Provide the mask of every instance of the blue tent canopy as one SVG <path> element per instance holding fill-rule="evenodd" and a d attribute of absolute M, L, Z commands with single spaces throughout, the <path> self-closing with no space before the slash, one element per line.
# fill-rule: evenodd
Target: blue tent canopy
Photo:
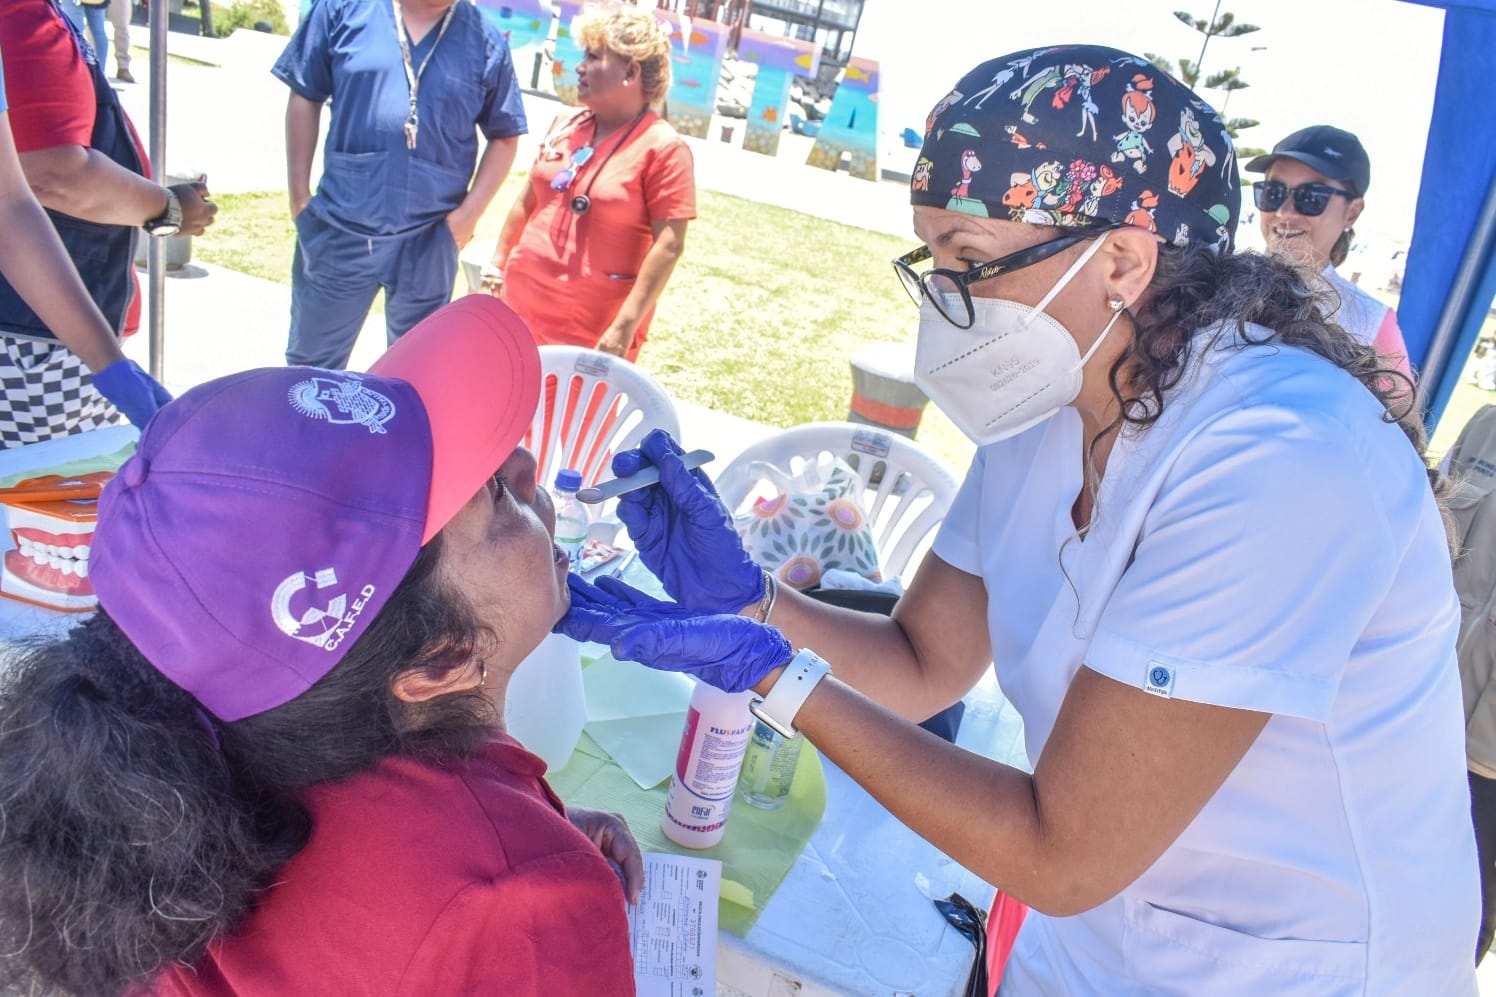
<path fill-rule="evenodd" d="M 1420 371 L 1420 391 L 1432 426 L 1446 405 L 1496 293 L 1496 120 L 1488 102 L 1492 93 L 1491 74 L 1496 65 L 1496 0 L 1407 0 L 1446 10 L 1439 72 L 1398 316 L 1414 367 Z"/>

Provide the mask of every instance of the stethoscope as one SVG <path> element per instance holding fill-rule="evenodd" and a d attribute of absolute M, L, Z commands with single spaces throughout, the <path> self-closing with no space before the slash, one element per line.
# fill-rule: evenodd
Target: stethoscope
<path fill-rule="evenodd" d="M 614 153 L 626 142 L 648 111 L 647 107 L 640 111 L 631 122 L 620 138 L 612 144 L 582 191 L 572 197 L 569 202 L 570 211 L 579 216 L 587 215 L 591 207 L 590 190 L 605 168 Z M 580 172 L 586 165 L 585 161 L 576 166 L 576 171 Z M 596 119 L 594 114 L 594 129 Z M 572 179 L 576 179 L 574 173 Z"/>

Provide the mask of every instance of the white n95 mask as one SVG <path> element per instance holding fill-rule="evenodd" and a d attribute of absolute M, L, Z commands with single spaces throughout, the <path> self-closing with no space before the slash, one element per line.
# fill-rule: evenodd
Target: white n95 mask
<path fill-rule="evenodd" d="M 959 329 L 946 320 L 928 299 L 921 303 L 914 381 L 976 445 L 991 444 L 1015 435 L 1053 416 L 1076 398 L 1080 391 L 1084 365 L 1102 344 L 1121 311 L 1115 311 L 1090 349 L 1081 357 L 1074 338 L 1063 324 L 1043 310 L 1100 248 L 1106 234 L 1097 238 L 1034 307 L 1001 298 L 971 298 L 974 320 L 970 329 Z"/>

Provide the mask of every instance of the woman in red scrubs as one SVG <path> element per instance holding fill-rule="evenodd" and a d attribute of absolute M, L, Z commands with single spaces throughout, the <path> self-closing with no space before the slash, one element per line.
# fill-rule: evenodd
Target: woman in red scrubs
<path fill-rule="evenodd" d="M 491 264 L 483 270 L 483 289 L 507 302 L 530 327 L 538 343 L 584 346 L 635 360 L 645 340 L 656 303 L 682 253 L 687 225 L 696 215 L 692 156 L 684 141 L 656 111 L 669 83 L 669 31 L 647 11 L 615 5 L 587 9 L 574 20 L 571 31 L 586 54 L 577 71 L 581 109 L 568 111 L 553 123 L 530 171 L 529 182 L 507 216 Z"/>

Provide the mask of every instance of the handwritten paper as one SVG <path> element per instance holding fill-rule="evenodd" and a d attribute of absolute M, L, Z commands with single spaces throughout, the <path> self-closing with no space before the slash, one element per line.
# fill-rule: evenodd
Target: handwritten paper
<path fill-rule="evenodd" d="M 716 993 L 716 943 L 721 861 L 646 851 L 644 858 L 644 884 L 638 905 L 629 909 L 629 929 L 638 997 L 713 997 Z"/>

